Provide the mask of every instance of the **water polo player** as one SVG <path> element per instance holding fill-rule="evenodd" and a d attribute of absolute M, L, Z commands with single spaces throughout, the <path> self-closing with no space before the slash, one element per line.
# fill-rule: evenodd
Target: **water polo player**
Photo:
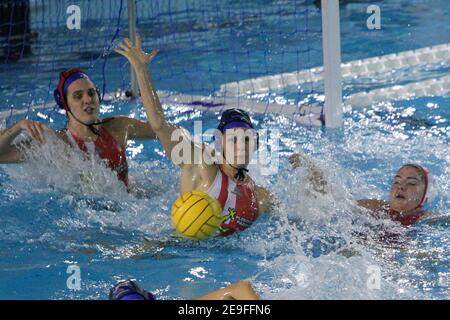
<path fill-rule="evenodd" d="M 58 106 L 67 112 L 68 120 L 65 130 L 61 131 L 55 131 L 38 122 L 27 120 L 20 121 L 0 134 L 0 163 L 16 163 L 23 160 L 20 149 L 17 145 L 10 145 L 23 129 L 28 132 L 31 138 L 41 143 L 45 142 L 44 131 L 54 131 L 60 138 L 73 147 L 80 150 L 87 157 L 94 153 L 101 159 L 105 161 L 110 168 L 117 173 L 118 179 L 128 186 L 128 166 L 125 152 L 128 139 L 152 139 L 156 137 L 149 123 L 126 117 L 113 117 L 103 120 L 99 119 L 101 97 L 95 85 L 85 72 L 77 68 L 71 68 L 61 72 L 58 85 L 54 92 L 54 96 Z M 23 143 L 21 147 L 26 147 L 27 143 Z"/>
<path fill-rule="evenodd" d="M 221 145 L 222 152 L 218 163 L 209 158 L 207 149 L 211 147 L 204 144 L 195 143 L 189 136 L 184 129 L 169 123 L 164 116 L 164 112 L 146 66 L 157 53 L 156 49 L 149 54 L 142 51 L 140 39 L 137 35 L 135 47 L 128 38 L 114 50 L 128 59 L 136 72 L 143 101 L 149 122 L 164 148 L 166 155 L 181 168 L 180 188 L 181 194 L 194 190 L 204 191 L 218 200 L 223 209 L 224 222 L 222 224 L 222 235 L 230 234 L 238 230 L 243 230 L 250 226 L 262 212 L 267 212 L 270 207 L 271 198 L 269 192 L 265 189 L 256 185 L 248 174 L 247 166 L 254 151 L 252 147 L 257 145 L 257 133 L 248 114 L 242 110 L 236 109 L 227 110 L 223 112 L 218 128 L 219 135 L 216 139 L 216 145 Z M 179 134 L 181 141 L 191 152 L 187 159 L 183 157 L 174 158 L 174 149 L 179 147 L 180 139 L 172 139 L 172 135 Z M 222 156 L 228 155 L 230 150 L 234 152 L 234 157 Z M 243 132 L 246 138 L 240 139 L 236 138 Z M 194 157 L 200 153 L 200 160 Z"/>
<path fill-rule="evenodd" d="M 404 226 L 412 225 L 430 214 L 424 209 L 424 205 L 431 200 L 431 182 L 431 176 L 428 170 L 422 166 L 415 164 L 404 164 L 398 171 L 392 184 L 388 203 L 382 200 L 368 199 L 363 199 L 358 201 L 359 205 L 372 211 L 375 216 L 380 217 L 387 214 L 392 220 L 400 222 Z"/>
<path fill-rule="evenodd" d="M 375 217 L 381 217 L 385 216 L 399 222 L 405 226 L 411 225 L 430 214 L 424 208 L 425 203 L 431 201 L 431 176 L 428 170 L 422 166 L 415 164 L 404 164 L 398 171 L 394 179 L 390 192 L 389 201 L 370 199 L 362 199 L 357 201 L 359 206 L 369 209 Z M 323 188 L 326 184 L 323 174 L 309 159 L 305 159 L 303 155 L 295 154 L 289 158 L 294 168 L 301 166 L 307 167 L 311 172 L 311 181 L 316 190 L 324 192 Z"/>
<path fill-rule="evenodd" d="M 258 300 L 259 297 L 248 281 L 240 281 L 224 288 L 214 291 L 200 297 L 193 299 L 196 300 Z M 134 281 L 130 280 L 126 280 L 118 283 L 110 289 L 109 298 L 111 300 L 156 300 L 155 296 L 141 287 Z"/>

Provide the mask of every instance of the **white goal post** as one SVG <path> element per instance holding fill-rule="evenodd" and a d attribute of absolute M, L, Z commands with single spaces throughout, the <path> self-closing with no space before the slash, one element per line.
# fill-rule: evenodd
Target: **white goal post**
<path fill-rule="evenodd" d="M 325 99 L 324 114 L 326 127 L 334 128 L 342 125 L 343 112 L 342 99 L 341 55 L 340 32 L 339 0 L 321 0 L 322 14 L 323 51 L 324 83 Z"/>

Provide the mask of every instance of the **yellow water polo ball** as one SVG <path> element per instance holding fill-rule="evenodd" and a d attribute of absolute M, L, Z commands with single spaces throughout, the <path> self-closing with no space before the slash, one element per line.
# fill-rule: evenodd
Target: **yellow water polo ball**
<path fill-rule="evenodd" d="M 222 223 L 222 208 L 219 202 L 205 192 L 197 190 L 193 190 L 182 195 L 175 201 L 172 207 L 172 221 L 177 231 L 184 236 L 193 240 L 204 240 L 216 234 Z"/>

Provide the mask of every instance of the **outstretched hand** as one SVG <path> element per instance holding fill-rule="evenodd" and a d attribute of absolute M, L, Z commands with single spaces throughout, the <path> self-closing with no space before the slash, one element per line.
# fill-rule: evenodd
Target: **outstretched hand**
<path fill-rule="evenodd" d="M 153 59 L 157 55 L 159 51 L 156 49 L 152 50 L 151 53 L 147 53 L 142 50 L 142 43 L 139 34 L 136 34 L 135 41 L 135 45 L 132 44 L 129 38 L 125 38 L 123 42 L 119 44 L 117 48 L 113 49 L 115 52 L 120 54 L 126 57 L 132 65 L 136 68 L 142 67 L 146 67 Z"/>
<path fill-rule="evenodd" d="M 51 131 L 51 129 L 41 123 L 36 121 L 26 120 L 25 119 L 20 121 L 16 124 L 20 130 L 23 130 L 27 132 L 31 137 L 33 139 L 37 141 L 43 145 L 46 141 L 44 135 L 45 131 Z"/>

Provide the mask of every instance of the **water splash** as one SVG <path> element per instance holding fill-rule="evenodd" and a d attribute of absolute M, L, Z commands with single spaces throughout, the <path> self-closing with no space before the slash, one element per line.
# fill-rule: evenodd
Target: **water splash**
<path fill-rule="evenodd" d="M 268 115 L 261 123 L 281 131 L 280 151 L 280 171 L 275 176 L 264 176 L 259 169 L 250 170 L 256 181 L 273 191 L 280 204 L 273 214 L 261 217 L 252 228 L 227 238 L 217 238 L 198 243 L 173 238 L 169 210 L 178 193 L 178 169 L 152 152 L 156 149 L 144 144 L 144 156 L 129 160 L 132 192 L 128 193 L 113 173 L 99 161 L 87 161 L 73 149 L 65 150 L 58 140 L 40 147 L 34 144 L 28 153 L 29 161 L 15 166 L 4 166 L 0 172 L 3 189 L 1 193 L 2 203 L 14 203 L 14 209 L 9 210 L 3 205 L 0 220 L 4 227 L 0 233 L 2 243 L 2 272 L 17 270 L 20 266 L 29 272 L 48 265 L 61 269 L 61 262 L 73 256 L 86 268 L 94 275 L 78 295 L 55 289 L 51 296 L 57 298 L 105 298 L 108 287 L 119 278 L 135 277 L 150 289 L 160 292 L 163 298 L 192 297 L 204 289 L 225 285 L 242 277 L 250 277 L 262 296 L 269 299 L 366 298 L 372 299 L 441 298 L 448 296 L 449 256 L 449 167 L 448 126 L 435 127 L 436 123 L 418 124 L 418 111 L 403 117 L 401 109 L 395 108 L 382 112 L 358 111 L 346 118 L 343 132 L 335 134 L 316 129 L 293 126 L 288 119 Z M 355 200 L 365 198 L 386 198 L 392 177 L 397 169 L 405 162 L 418 162 L 430 168 L 436 180 L 437 197 L 429 204 L 435 215 L 408 230 L 389 220 L 377 220 L 356 205 Z M 326 193 L 315 192 L 308 181 L 306 169 L 293 170 L 285 157 L 300 150 L 311 156 L 327 177 Z M 381 290 L 369 288 L 370 269 L 375 266 L 381 273 Z M 185 282 L 192 267 L 205 269 L 205 277 Z M 176 111 L 169 111 L 170 115 L 186 126 L 192 120 Z M 29 252 L 15 258 L 18 245 Z M 234 270 L 231 275 L 223 265 Z"/>

